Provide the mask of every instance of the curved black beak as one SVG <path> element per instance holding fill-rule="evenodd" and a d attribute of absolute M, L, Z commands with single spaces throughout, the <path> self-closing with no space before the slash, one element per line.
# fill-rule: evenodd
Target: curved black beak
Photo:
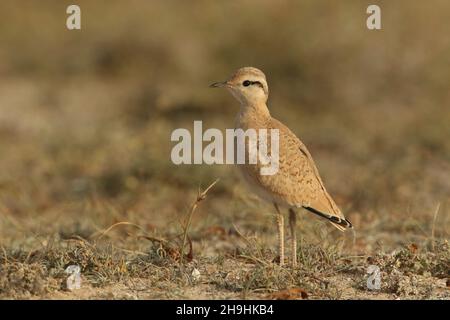
<path fill-rule="evenodd" d="M 217 82 L 213 83 L 208 87 L 213 88 L 218 88 L 227 86 L 229 84 L 226 82 Z"/>

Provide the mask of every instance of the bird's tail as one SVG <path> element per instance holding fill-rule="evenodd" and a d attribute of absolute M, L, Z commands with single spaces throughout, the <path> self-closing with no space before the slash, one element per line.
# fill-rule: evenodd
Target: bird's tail
<path fill-rule="evenodd" d="M 331 222 L 333 226 L 334 226 L 341 231 L 344 231 L 349 228 L 353 228 L 352 224 L 349 220 L 325 213 L 319 211 L 311 207 L 302 207 L 309 211 L 321 217 L 326 219 Z"/>

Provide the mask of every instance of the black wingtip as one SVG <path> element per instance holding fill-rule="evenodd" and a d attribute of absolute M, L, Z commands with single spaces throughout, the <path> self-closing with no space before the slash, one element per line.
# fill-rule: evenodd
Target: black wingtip
<path fill-rule="evenodd" d="M 304 207 L 306 206 L 302 207 L 309 211 L 334 223 L 343 227 L 348 228 L 353 228 L 353 226 L 351 222 L 347 219 L 342 219 L 338 217 L 327 214 L 319 211 L 311 207 Z"/>

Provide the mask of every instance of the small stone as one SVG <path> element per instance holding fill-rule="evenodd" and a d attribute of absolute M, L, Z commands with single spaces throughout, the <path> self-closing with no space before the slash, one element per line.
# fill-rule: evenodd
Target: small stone
<path fill-rule="evenodd" d="M 194 281 L 198 281 L 199 280 L 201 275 L 200 271 L 196 268 L 194 268 L 191 274 L 192 278 Z"/>

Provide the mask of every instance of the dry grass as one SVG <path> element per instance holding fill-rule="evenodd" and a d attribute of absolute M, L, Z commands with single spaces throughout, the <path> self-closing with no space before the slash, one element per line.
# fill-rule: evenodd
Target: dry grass
<path fill-rule="evenodd" d="M 104 299 L 165 298 L 300 298 L 305 291 L 309 299 L 388 298 L 449 299 L 450 152 L 449 37 L 450 5 L 445 1 L 418 2 L 404 1 L 377 1 L 383 7 L 383 32 L 370 32 L 364 28 L 365 4 L 359 1 L 266 1 L 217 4 L 207 1 L 185 4 L 160 1 L 134 1 L 125 7 L 120 1 L 97 2 L 79 1 L 83 14 L 83 31 L 70 33 L 64 28 L 65 2 L 0 2 L 0 160 L 0 298 L 100 298 Z M 242 65 L 258 66 L 266 72 L 271 90 L 269 106 L 273 115 L 287 124 L 307 144 L 332 195 L 355 226 L 356 233 L 340 234 L 308 213 L 299 212 L 299 269 L 279 268 L 275 263 L 276 232 L 272 222 L 272 209 L 246 193 L 234 169 L 227 166 L 174 166 L 170 161 L 170 132 L 178 127 L 192 128 L 192 121 L 202 119 L 205 127 L 230 128 L 237 106 L 229 95 L 209 92 L 207 84 L 222 79 Z M 69 292 L 64 289 L 64 268 L 71 264 L 81 265 L 83 281 L 82 290 Z M 184 223 L 199 185 L 205 186 L 217 178 L 221 178 L 195 212 L 188 229 Z M 378 293 L 366 290 L 367 266 L 377 264 L 382 271 L 382 289 Z M 189 247 L 192 257 L 180 264 L 180 247 Z M 201 273 L 198 279 L 191 274 L 195 267 Z M 190 235 L 183 242 L 183 225 Z"/>

